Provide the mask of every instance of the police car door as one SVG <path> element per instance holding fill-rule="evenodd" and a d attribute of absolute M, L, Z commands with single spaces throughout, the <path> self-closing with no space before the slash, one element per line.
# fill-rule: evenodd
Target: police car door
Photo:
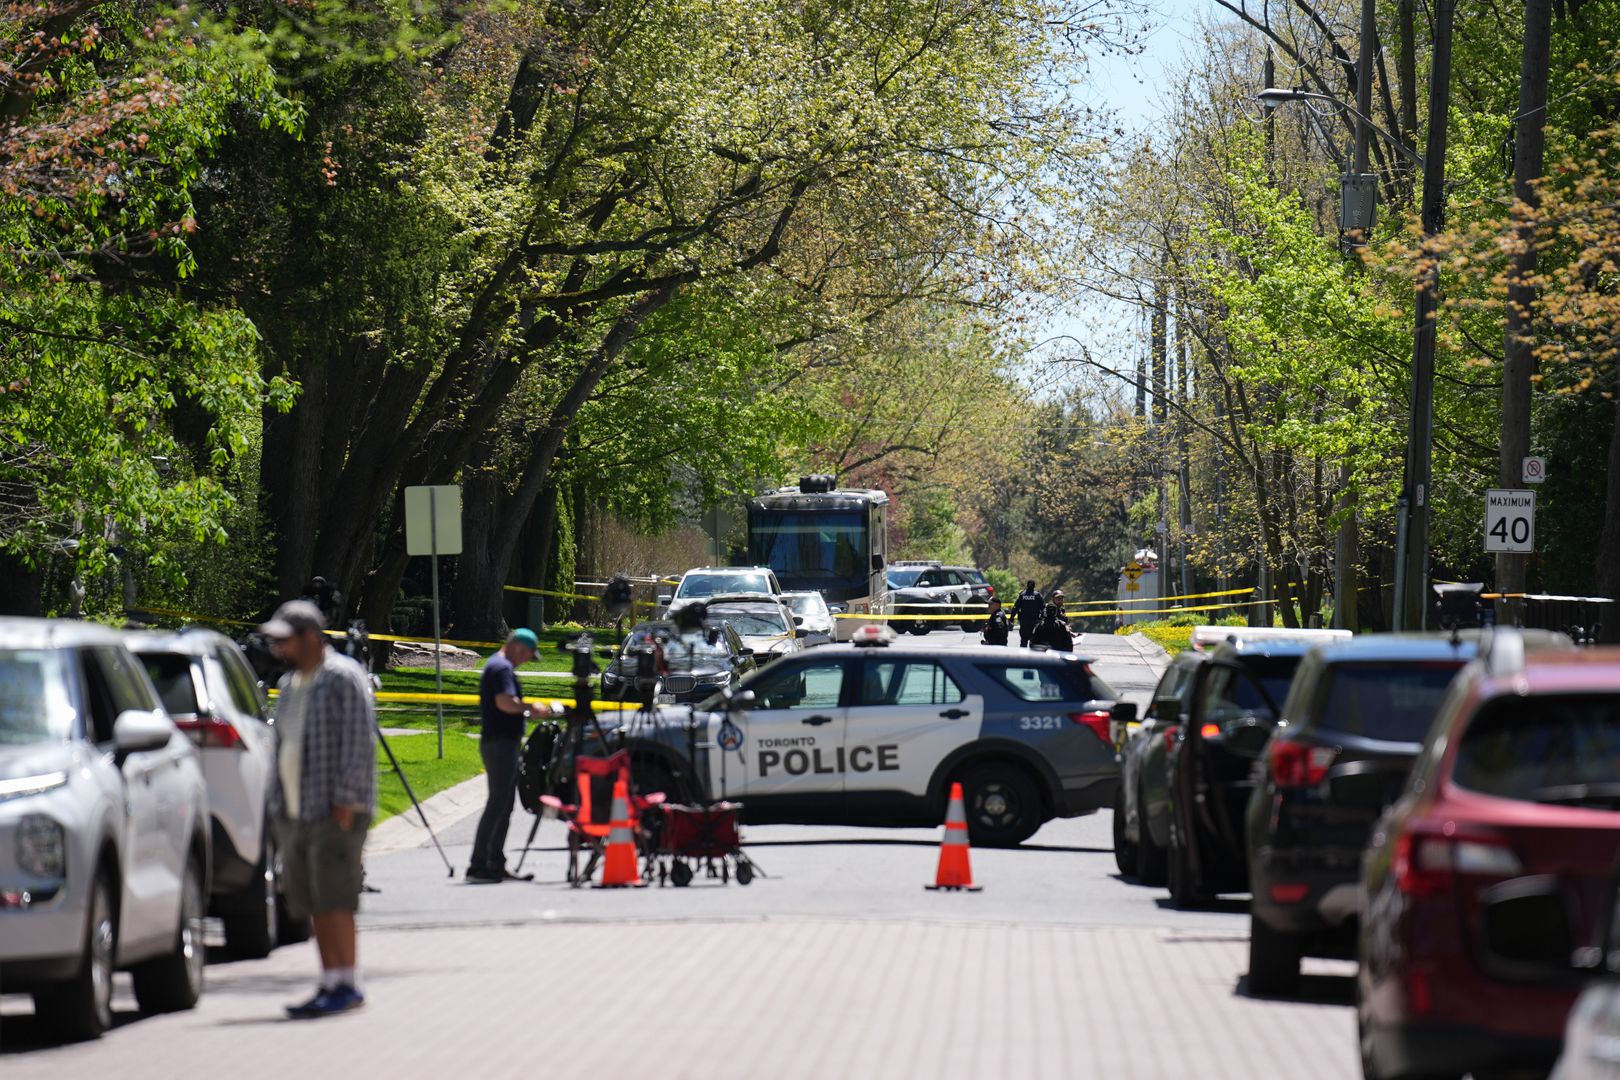
<path fill-rule="evenodd" d="M 843 804 L 842 758 L 845 723 L 845 674 L 849 661 L 842 657 L 795 656 L 777 660 L 750 680 L 748 687 L 756 696 L 752 706 L 732 713 L 734 721 L 743 729 L 744 780 L 740 787 L 727 783 L 730 794 L 741 794 L 749 804 L 749 818 L 760 820 L 762 815 L 779 818 L 783 813 L 836 816 Z"/>
<path fill-rule="evenodd" d="M 859 677 L 847 716 L 844 749 L 846 801 L 850 812 L 882 812 L 882 804 L 893 796 L 924 797 L 935 768 L 952 750 L 979 737 L 984 711 L 983 697 L 967 694 L 939 662 L 923 657 L 895 657 L 867 656 L 860 661 Z"/>

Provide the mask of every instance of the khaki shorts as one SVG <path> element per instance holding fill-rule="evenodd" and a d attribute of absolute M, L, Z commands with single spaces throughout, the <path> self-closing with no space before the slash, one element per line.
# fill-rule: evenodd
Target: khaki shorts
<path fill-rule="evenodd" d="M 370 813 L 356 813 L 351 828 L 345 831 L 330 817 L 314 821 L 278 821 L 276 826 L 282 861 L 282 894 L 291 917 L 298 918 L 338 911 L 354 912 L 358 910 L 363 877 L 361 857 L 371 818 Z"/>

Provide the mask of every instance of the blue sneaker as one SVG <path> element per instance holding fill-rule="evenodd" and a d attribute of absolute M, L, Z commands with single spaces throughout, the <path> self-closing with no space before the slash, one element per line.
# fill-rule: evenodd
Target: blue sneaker
<path fill-rule="evenodd" d="M 303 1019 L 317 1015 L 316 1010 L 317 1005 L 327 996 L 328 992 L 324 989 L 318 989 L 316 993 L 308 1000 L 299 1004 L 287 1006 L 285 1011 L 290 1019 Z"/>
<path fill-rule="evenodd" d="M 324 992 L 306 1005 L 288 1009 L 289 1016 L 295 1019 L 312 1019 L 336 1015 L 361 1008 L 365 1002 L 364 995 L 352 986 L 340 986 Z"/>

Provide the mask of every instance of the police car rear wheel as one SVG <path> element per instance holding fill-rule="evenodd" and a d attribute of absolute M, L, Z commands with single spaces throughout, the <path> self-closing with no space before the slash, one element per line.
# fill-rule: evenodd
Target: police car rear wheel
<path fill-rule="evenodd" d="M 995 763 L 980 766 L 967 773 L 963 780 L 970 841 L 976 845 L 992 847 L 1012 847 L 1032 837 L 1043 822 L 1039 792 L 1030 776 L 1015 765 Z"/>

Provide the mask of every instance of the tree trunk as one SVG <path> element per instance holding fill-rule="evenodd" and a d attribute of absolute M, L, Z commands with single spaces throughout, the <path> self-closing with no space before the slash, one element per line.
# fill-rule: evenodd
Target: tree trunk
<path fill-rule="evenodd" d="M 0 615 L 11 616 L 40 617 L 44 614 L 43 591 L 43 573 L 37 569 L 29 569 L 18 556 L 0 552 Z"/>
<path fill-rule="evenodd" d="M 1535 186 L 1543 172 L 1552 0 L 1526 0 L 1519 104 L 1514 153 L 1515 232 L 1518 246 L 1511 256 L 1508 277 L 1503 379 L 1499 482 L 1503 488 L 1517 488 L 1523 483 L 1522 462 L 1531 450 L 1531 407 L 1534 354 L 1533 308 L 1536 289 L 1533 281 L 1538 262 L 1532 211 L 1540 203 Z M 1528 556 L 1523 554 L 1498 554 L 1496 591 L 1510 594 L 1526 592 Z M 1504 621 L 1518 623 L 1523 601 L 1511 600 L 1504 603 Z"/>
<path fill-rule="evenodd" d="M 1594 569 L 1597 595 L 1620 601 L 1620 401 L 1616 401 L 1615 423 L 1608 452 L 1604 521 L 1596 553 Z M 1620 616 L 1607 611 L 1603 616 L 1601 639 L 1606 644 L 1620 643 Z"/>
<path fill-rule="evenodd" d="M 326 413 L 327 364 L 323 359 L 304 358 L 290 371 L 301 387 L 295 407 L 285 415 L 267 407 L 264 412 L 264 439 L 260 470 L 266 516 L 275 528 L 277 602 L 298 596 L 309 579 L 317 573 L 315 554 L 320 518 L 320 463 L 323 437 L 328 428 Z"/>
<path fill-rule="evenodd" d="M 458 559 L 455 580 L 448 599 L 448 636 L 474 640 L 503 640 L 506 632 L 503 616 L 504 571 L 496 564 L 494 536 L 505 496 L 500 476 L 487 461 L 487 446 L 478 451 L 479 460 L 462 471 L 463 550 Z"/>

